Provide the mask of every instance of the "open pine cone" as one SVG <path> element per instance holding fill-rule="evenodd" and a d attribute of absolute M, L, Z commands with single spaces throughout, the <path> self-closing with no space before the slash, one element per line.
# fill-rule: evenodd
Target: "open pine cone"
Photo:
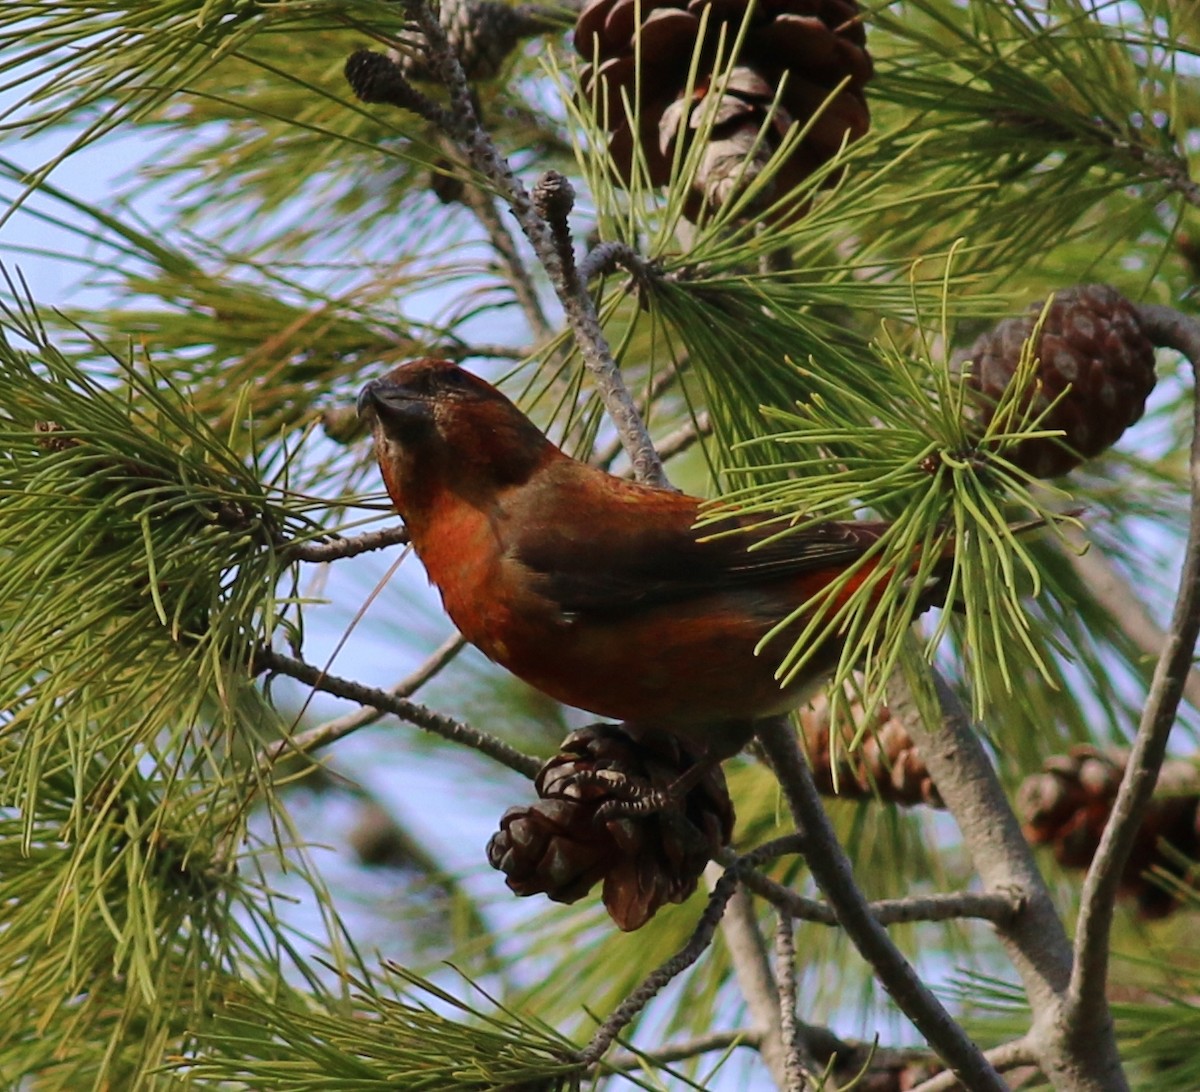
<path fill-rule="evenodd" d="M 732 836 L 733 809 L 719 765 L 711 764 L 681 799 L 643 813 L 627 814 L 648 793 L 669 789 L 678 778 L 694 768 L 696 760 L 673 736 L 628 725 L 596 724 L 567 736 L 559 753 L 545 764 L 534 783 L 541 800 L 530 806 L 509 808 L 487 847 L 491 865 L 504 872 L 509 889 L 522 896 L 543 893 L 554 901 L 572 904 L 602 880 L 604 905 L 617 925 L 626 932 L 641 927 L 665 902 L 683 902 L 694 890 L 703 867 Z"/>
<path fill-rule="evenodd" d="M 807 755 L 817 789 L 823 794 L 845 799 L 873 799 L 904 806 L 925 805 L 942 809 L 944 803 L 921 756 L 904 723 L 886 707 L 879 707 L 859 746 L 851 752 L 849 747 L 862 726 L 863 706 L 856 700 L 852 701 L 839 726 L 840 741 L 831 742 L 831 711 L 827 696 L 822 695 L 797 712 Z"/>
<path fill-rule="evenodd" d="M 1091 864 L 1110 814 L 1127 761 L 1126 752 L 1101 750 L 1082 744 L 1066 754 L 1048 758 L 1042 772 L 1026 777 L 1019 790 L 1017 805 L 1027 840 L 1034 845 L 1050 844 L 1056 860 L 1066 868 L 1085 869 Z M 1163 765 L 1155 795 L 1147 811 L 1121 879 L 1122 893 L 1134 897 L 1142 918 L 1162 918 L 1176 907 L 1176 897 L 1150 874 L 1156 870 L 1178 877 L 1185 873 L 1174 853 L 1164 852 L 1164 843 L 1189 860 L 1200 861 L 1200 769 L 1190 760 L 1169 760 Z"/>
<path fill-rule="evenodd" d="M 1057 292 L 1052 301 L 1032 354 L 1038 359 L 1036 381 L 1028 393 L 1032 411 L 1042 412 L 1066 389 L 1066 393 L 1042 420 L 1039 427 L 1062 430 L 1065 436 L 1026 439 L 1014 446 L 1005 457 L 1037 478 L 1060 476 L 1113 445 L 1130 425 L 1140 418 L 1156 381 L 1154 347 L 1143 333 L 1134 306 L 1115 289 L 1106 285 L 1088 285 Z M 977 393 L 976 426 L 982 431 L 993 417 L 996 404 L 1014 377 L 1025 342 L 1031 337 L 1044 303 L 1036 303 L 1020 318 L 1007 319 L 981 337 L 959 359 L 971 362 L 967 385 Z"/>
<path fill-rule="evenodd" d="M 874 73 L 856 0 L 757 0 L 741 50 L 713 116 L 715 120 L 686 212 L 695 220 L 706 200 L 715 211 L 758 175 L 794 121 L 803 126 L 820 113 L 775 176 L 767 202 L 788 193 L 836 154 L 845 140 L 859 139 L 870 126 L 864 86 Z M 588 65 L 583 80 L 585 98 L 596 101 L 600 120 L 610 130 L 610 151 L 627 184 L 633 171 L 635 137 L 621 95 L 640 111 L 637 139 L 645 154 L 651 185 L 667 184 L 677 141 L 700 125 L 705 99 L 716 92 L 716 78 L 727 63 L 717 56 L 722 29 L 729 51 L 746 14 L 746 0 L 642 0 L 639 26 L 634 0 L 589 0 L 577 20 L 574 43 Z M 781 83 L 785 88 L 764 140 L 754 149 Z M 698 48 L 700 60 L 692 96 L 687 95 L 689 67 Z M 639 41 L 643 61 L 639 86 L 635 48 Z"/>

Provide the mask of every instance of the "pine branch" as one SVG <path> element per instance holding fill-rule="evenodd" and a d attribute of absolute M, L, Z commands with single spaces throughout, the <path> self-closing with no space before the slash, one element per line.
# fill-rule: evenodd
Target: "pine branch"
<path fill-rule="evenodd" d="M 347 77 L 356 93 L 368 101 L 388 101 L 421 114 L 458 142 L 474 166 L 505 198 L 550 277 L 580 347 L 585 364 L 592 373 L 605 406 L 616 425 L 639 480 L 664 486 L 666 479 L 661 462 L 621 376 L 604 335 L 593 302 L 574 269 L 566 270 L 560 252 L 544 219 L 539 216 L 528 193 L 479 122 L 465 75 L 436 18 L 422 0 L 405 0 L 405 11 L 417 24 L 426 38 L 429 67 L 449 92 L 449 110 L 421 100 L 398 82 L 403 80 L 397 67 L 395 75 L 383 75 L 383 66 L 392 63 L 380 55 L 361 50 L 347 62 Z M 376 86 L 384 86 L 391 97 L 387 100 L 368 98 Z"/>
<path fill-rule="evenodd" d="M 797 827 L 806 835 L 806 859 L 816 881 L 837 912 L 840 923 L 892 997 L 934 1049 L 966 1085 L 973 1089 L 1005 1092 L 1005 1086 L 980 1051 L 921 980 L 872 915 L 864 896 L 855 884 L 848 859 L 838 843 L 791 728 L 785 719 L 773 718 L 760 722 L 757 735 L 778 779 Z"/>
<path fill-rule="evenodd" d="M 1099 605 L 1110 614 L 1131 642 L 1147 657 L 1156 659 L 1161 655 L 1167 637 L 1143 606 L 1139 593 L 1102 552 L 1097 544 L 1093 543 L 1083 552 L 1064 548 L 1063 553 Z M 1193 707 L 1200 710 L 1200 671 L 1193 667 L 1187 673 L 1184 695 Z M 1068 539 L 1076 546 L 1084 545 L 1079 533 L 1068 533 Z"/>
<path fill-rule="evenodd" d="M 787 1051 L 782 1033 L 780 993 L 771 969 L 763 936 L 751 900 L 740 888 L 731 897 L 721 922 L 721 933 L 740 991 L 748 1009 L 762 1058 L 777 1088 L 782 1092 L 787 1088 Z M 706 869 L 706 876 L 713 888 L 725 872 L 713 861 Z M 745 869 L 739 858 L 730 851 L 732 861 L 726 866 L 735 869 L 740 881 Z"/>
<path fill-rule="evenodd" d="M 383 529 L 348 538 L 339 536 L 327 542 L 288 542 L 283 547 L 284 558 L 315 563 L 324 563 L 398 545 L 407 545 L 409 541 L 408 529 L 400 526 Z"/>
<path fill-rule="evenodd" d="M 644 418 L 649 415 L 667 390 L 679 380 L 681 368 L 673 364 L 658 370 L 650 383 L 647 391 L 636 403 L 639 412 Z M 591 462 L 600 468 L 611 471 L 611 466 L 622 450 L 621 438 L 618 436 L 603 448 L 593 452 Z M 670 457 L 662 452 L 663 443 L 655 445 L 664 460 Z M 627 476 L 633 477 L 631 469 Z"/>
<path fill-rule="evenodd" d="M 894 713 L 901 717 L 925 759 L 949 811 L 954 817 L 986 890 L 1011 892 L 1022 899 L 1021 910 L 1009 923 L 997 923 L 998 934 L 1021 978 L 1034 1016 L 1034 1027 L 1027 1039 L 1041 1069 L 1062 1089 L 1096 1092 L 1127 1087 L 1110 1027 L 1083 1040 L 1075 1036 L 1064 1010 L 1071 974 L 1071 946 L 1032 854 L 966 710 L 944 678 L 935 672 L 933 680 L 941 718 L 936 731 L 929 730 L 904 671 L 897 671 L 888 687 Z M 1102 994 L 1097 1005 L 1107 1005 Z"/>
<path fill-rule="evenodd" d="M 363 706 L 359 710 L 317 725 L 310 729 L 275 742 L 260 752 L 256 763 L 261 773 L 267 773 L 282 759 L 290 755 L 307 755 L 381 719 L 389 711 L 375 706 Z M 401 699 L 409 697 L 435 676 L 456 657 L 465 645 L 464 639 L 456 634 L 449 638 L 416 669 L 386 692 L 392 698 Z"/>
<path fill-rule="evenodd" d="M 256 672 L 268 671 L 294 678 L 317 690 L 355 702 L 364 707 L 383 711 L 449 740 L 475 749 L 511 769 L 532 779 L 541 767 L 543 762 L 519 751 L 488 733 L 434 712 L 423 706 L 395 696 L 387 691 L 368 687 L 327 673 L 315 666 L 266 648 L 260 648 L 256 654 L 253 666 Z M 289 748 L 290 743 L 286 741 L 276 745 L 282 753 Z"/>
<path fill-rule="evenodd" d="M 1169 308 L 1147 305 L 1138 309 L 1143 329 L 1155 344 L 1177 350 L 1190 362 L 1195 379 L 1192 444 L 1190 458 L 1191 507 L 1188 536 L 1174 612 L 1156 668 L 1126 769 L 1097 853 L 1083 883 L 1067 1009 L 1075 1033 L 1086 1036 L 1111 1024 L 1104 993 L 1108 967 L 1110 936 L 1118 886 L 1154 789 L 1200 635 L 1200 323 Z"/>
<path fill-rule="evenodd" d="M 704 911 L 691 937 L 681 950 L 645 978 L 642 983 L 603 1023 L 587 1046 L 579 1052 L 578 1059 L 585 1066 L 592 1066 L 601 1058 L 620 1034 L 667 984 L 698 960 L 711 943 L 729 900 L 737 888 L 737 874 L 735 870 L 726 870 L 714 886 Z"/>

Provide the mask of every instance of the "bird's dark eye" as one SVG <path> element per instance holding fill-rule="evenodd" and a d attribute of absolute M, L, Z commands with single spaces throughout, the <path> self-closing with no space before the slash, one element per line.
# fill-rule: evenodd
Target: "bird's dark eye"
<path fill-rule="evenodd" d="M 460 368 L 455 367 L 446 369 L 437 375 L 436 386 L 445 392 L 464 393 L 472 389 L 471 377 Z"/>

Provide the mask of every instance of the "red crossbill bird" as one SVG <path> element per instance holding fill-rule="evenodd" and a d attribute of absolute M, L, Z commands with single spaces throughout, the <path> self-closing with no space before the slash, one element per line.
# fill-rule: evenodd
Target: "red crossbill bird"
<path fill-rule="evenodd" d="M 449 615 L 467 641 L 524 681 L 563 703 L 609 718 L 666 729 L 718 759 L 736 752 L 751 737 L 755 719 L 792 710 L 813 695 L 839 661 L 840 640 L 830 637 L 787 686 L 776 678 L 777 659 L 755 650 L 767 633 L 861 559 L 889 525 L 879 522 L 823 522 L 774 540 L 748 516 L 731 515 L 718 526 L 697 530 L 702 499 L 624 480 L 566 455 L 498 389 L 450 362 L 425 357 L 402 365 L 361 389 L 358 412 L 371 422 L 385 486 Z M 935 580 L 919 599 L 922 609 L 941 600 L 945 581 Z M 742 526 L 746 532 L 711 539 L 715 530 Z"/>

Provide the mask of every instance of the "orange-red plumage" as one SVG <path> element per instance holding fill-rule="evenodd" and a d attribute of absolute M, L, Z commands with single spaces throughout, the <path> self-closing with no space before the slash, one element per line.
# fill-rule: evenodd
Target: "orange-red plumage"
<path fill-rule="evenodd" d="M 881 523 L 828 521 L 746 552 L 768 536 L 744 517 L 730 516 L 729 527 L 747 525 L 746 533 L 705 540 L 696 528 L 700 499 L 625 481 L 564 455 L 497 389 L 451 363 L 425 358 L 401 366 L 362 389 L 359 411 L 372 419 L 384 482 L 445 608 L 466 639 L 522 679 L 554 698 L 600 715 L 667 728 L 722 758 L 746 742 L 754 719 L 793 708 L 807 697 L 837 661 L 838 649 L 829 641 L 785 690 L 774 677 L 777 660 L 753 651 L 768 631 L 865 555 L 887 526 Z"/>

